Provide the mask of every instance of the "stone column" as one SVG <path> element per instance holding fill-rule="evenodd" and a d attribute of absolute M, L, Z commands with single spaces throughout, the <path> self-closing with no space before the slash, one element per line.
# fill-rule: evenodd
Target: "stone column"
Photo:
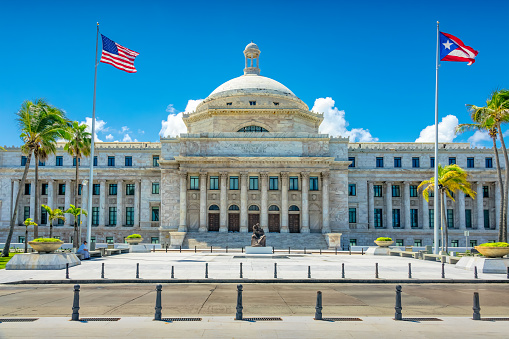
<path fill-rule="evenodd" d="M 30 184 L 30 219 L 31 217 L 33 221 L 34 220 L 35 202 L 35 193 L 36 191 L 35 184 L 36 183 L 32 182 Z M 67 195 L 67 190 L 66 192 L 66 197 Z"/>
<path fill-rule="evenodd" d="M 248 173 L 246 172 L 241 172 L 240 174 L 241 186 L 241 190 L 240 195 L 241 199 L 240 214 L 240 232 L 246 233 L 248 229 L 248 193 L 247 189 Z"/>
<path fill-rule="evenodd" d="M 404 223 L 402 226 L 402 228 L 410 229 L 411 227 L 410 206 L 410 187 L 409 189 L 410 183 L 408 182 L 404 182 L 404 200 L 403 198 L 404 206 Z"/>
<path fill-rule="evenodd" d="M 302 203 L 301 218 L 302 216 L 301 225 L 301 233 L 310 233 L 309 224 L 309 172 L 302 172 L 301 175 L 302 189 L 301 193 L 302 197 Z"/>
<path fill-rule="evenodd" d="M 288 208 L 289 210 L 288 201 L 288 187 L 289 183 L 288 181 L 289 176 L 288 172 L 281 172 L 281 194 L 282 198 L 281 211 L 280 210 L 281 216 L 281 228 L 280 232 L 283 233 L 288 233 L 289 231 L 288 216 Z"/>
<path fill-rule="evenodd" d="M 11 219 L 14 212 L 17 194 L 18 193 L 20 181 L 18 180 L 13 180 L 12 192 L 11 199 L 11 205 L 9 219 L 9 223 Z M 19 208 L 16 220 L 16 224 L 19 222 L 20 218 Z M 21 196 L 20 199 L 21 201 Z"/>
<path fill-rule="evenodd" d="M 465 195 L 462 191 L 458 191 L 457 194 L 457 212 L 459 224 L 459 229 L 466 229 L 465 220 Z"/>
<path fill-rule="evenodd" d="M 369 181 L 368 186 L 368 213 L 369 219 L 368 223 L 373 229 L 374 227 L 374 183 Z"/>
<path fill-rule="evenodd" d="M 496 229 L 499 229 L 500 225 L 499 224 L 500 208 L 500 204 L 499 203 L 501 199 L 501 191 L 499 183 L 496 180 L 495 185 L 495 221 Z"/>
<path fill-rule="evenodd" d="M 122 180 L 118 180 L 117 183 L 117 226 L 123 226 L 124 224 L 124 203 L 123 205 L 124 199 L 124 181 Z"/>
<path fill-rule="evenodd" d="M 329 233 L 331 232 L 330 228 L 329 207 L 329 186 L 330 172 L 326 171 L 328 172 L 322 172 L 322 233 Z"/>
<path fill-rule="evenodd" d="M 137 180 L 134 180 L 135 189 L 134 200 L 134 226 L 140 227 L 140 201 L 141 187 L 141 183 L 139 179 L 135 179 Z"/>
<path fill-rule="evenodd" d="M 99 180 L 100 186 L 100 195 L 99 214 L 99 226 L 103 226 L 107 223 L 105 223 L 105 218 L 106 198 L 106 192 L 105 188 L 106 182 L 103 178 L 103 180 Z"/>
<path fill-rule="evenodd" d="M 422 203 L 422 227 L 424 229 L 429 229 L 429 204 L 424 197 L 424 196 L 421 195 Z"/>
<path fill-rule="evenodd" d="M 483 197 L 483 182 L 479 181 L 477 183 L 477 192 L 475 202 L 476 200 L 477 220 L 477 229 L 481 230 L 484 229 L 484 218 Z"/>
<path fill-rule="evenodd" d="M 180 171 L 179 176 L 180 174 L 180 220 L 178 230 L 178 232 L 187 232 L 187 172 L 183 171 Z"/>
<path fill-rule="evenodd" d="M 207 172 L 200 172 L 200 218 L 199 231 L 202 232 L 206 232 L 207 230 L 207 182 L 208 176 Z"/>
<path fill-rule="evenodd" d="M 64 209 L 68 209 L 70 206 L 72 197 L 71 196 L 72 184 L 71 180 L 65 180 L 65 198 Z M 73 217 L 69 214 L 67 214 L 64 226 L 70 226 L 74 224 Z"/>
<path fill-rule="evenodd" d="M 54 207 L 54 180 L 50 179 L 49 181 L 48 179 L 48 200 L 47 205 L 51 208 L 53 209 Z"/>
<path fill-rule="evenodd" d="M 392 211 L 392 182 L 386 182 L 386 192 L 385 196 L 386 204 L 386 228 L 393 228 Z"/>
<path fill-rule="evenodd" d="M 228 231 L 227 224 L 227 187 L 228 173 L 226 172 L 221 172 L 220 175 L 220 227 L 219 232 L 226 232 Z"/>
<path fill-rule="evenodd" d="M 266 234 L 269 232 L 268 227 L 268 173 L 266 172 L 262 172 L 261 174 L 260 172 L 261 188 L 261 214 L 260 225 Z"/>
<path fill-rule="evenodd" d="M 88 194 L 89 184 L 85 185 L 82 185 L 81 196 L 81 205 L 80 207 L 88 213 L 89 217 L 93 217 L 91 215 L 91 209 L 88 208 Z M 82 213 L 81 218 L 81 227 L 82 231 L 87 228 L 88 224 L 88 220 L 86 215 Z M 52 187 L 54 183 L 50 183 L 48 187 Z"/>

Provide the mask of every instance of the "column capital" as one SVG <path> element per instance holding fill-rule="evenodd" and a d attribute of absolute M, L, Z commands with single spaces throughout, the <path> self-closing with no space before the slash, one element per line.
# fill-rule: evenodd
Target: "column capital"
<path fill-rule="evenodd" d="M 329 179 L 330 175 L 330 171 L 323 171 L 325 172 L 321 172 L 322 179 Z"/>
<path fill-rule="evenodd" d="M 227 179 L 228 177 L 228 172 L 223 172 L 225 171 L 221 172 L 220 171 L 220 175 L 221 179 Z"/>
<path fill-rule="evenodd" d="M 281 172 L 281 178 L 286 180 L 287 178 L 288 180 L 289 174 L 288 172 Z"/>
<path fill-rule="evenodd" d="M 97 180 L 100 184 L 104 184 L 106 181 L 106 179 L 99 179 Z"/>
<path fill-rule="evenodd" d="M 303 171 L 305 172 L 301 172 L 300 174 L 302 178 L 302 179 L 306 179 L 309 178 L 310 173 L 307 171 Z"/>
<path fill-rule="evenodd" d="M 199 175 L 201 179 L 207 179 L 208 173 L 209 172 L 205 172 L 201 171 L 200 170 Z"/>
<path fill-rule="evenodd" d="M 182 171 L 182 170 L 178 172 L 180 177 L 186 179 L 187 177 L 187 171 Z"/>
<path fill-rule="evenodd" d="M 53 179 L 48 179 L 48 181 L 47 179 L 48 183 L 54 183 L 55 180 Z"/>
<path fill-rule="evenodd" d="M 260 172 L 260 177 L 263 181 L 264 180 L 268 179 L 268 172 Z"/>
<path fill-rule="evenodd" d="M 240 172 L 241 181 L 242 180 L 247 179 L 248 175 L 248 172 L 244 171 L 242 172 Z"/>

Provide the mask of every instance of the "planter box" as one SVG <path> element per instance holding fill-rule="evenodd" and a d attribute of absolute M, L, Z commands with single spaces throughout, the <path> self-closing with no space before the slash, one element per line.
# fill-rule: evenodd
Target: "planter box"
<path fill-rule="evenodd" d="M 506 255 L 509 254 L 509 247 L 493 247 L 479 246 L 475 246 L 475 249 L 484 256 L 488 258 L 501 258 Z"/>
<path fill-rule="evenodd" d="M 375 240 L 374 242 L 380 247 L 388 247 L 394 243 L 394 241 L 390 240 L 392 241 L 379 241 Z"/>
<path fill-rule="evenodd" d="M 127 238 L 125 239 L 128 244 L 133 245 L 137 245 L 143 241 L 143 238 Z"/>
<path fill-rule="evenodd" d="M 27 243 L 35 250 L 40 253 L 50 253 L 55 251 L 61 247 L 64 243 L 63 241 L 55 242 L 37 242 L 31 241 Z"/>

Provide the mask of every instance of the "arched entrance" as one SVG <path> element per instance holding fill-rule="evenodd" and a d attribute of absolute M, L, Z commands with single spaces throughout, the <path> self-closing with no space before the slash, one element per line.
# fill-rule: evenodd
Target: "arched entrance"
<path fill-rule="evenodd" d="M 298 206 L 294 205 L 293 205 L 289 207 L 289 212 L 288 210 L 289 216 L 289 232 L 292 233 L 300 233 L 300 210 Z"/>
<path fill-rule="evenodd" d="M 238 206 L 236 205 L 231 205 L 228 209 L 228 231 L 231 232 L 239 232 L 240 230 L 240 210 Z"/>
<path fill-rule="evenodd" d="M 217 232 L 219 231 L 220 224 L 220 220 L 219 207 L 216 205 L 211 205 L 208 210 L 209 210 L 208 217 L 208 231 L 212 231 Z"/>
<path fill-rule="evenodd" d="M 280 231 L 280 215 L 279 211 L 280 211 L 279 207 L 275 205 L 271 205 L 268 210 L 269 222 L 268 229 L 269 227 L 269 232 L 275 232 L 279 233 Z"/>
<path fill-rule="evenodd" d="M 248 232 L 252 232 L 253 230 L 253 226 L 258 223 L 260 223 L 260 210 L 258 206 L 256 205 L 250 205 L 248 209 Z"/>

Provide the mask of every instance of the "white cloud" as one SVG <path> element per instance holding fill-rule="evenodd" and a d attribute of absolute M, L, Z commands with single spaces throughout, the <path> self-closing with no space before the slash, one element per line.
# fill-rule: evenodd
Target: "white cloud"
<path fill-rule="evenodd" d="M 110 141 L 114 139 L 114 136 L 111 134 L 110 134 L 106 136 L 106 140 L 109 140 Z"/>
<path fill-rule="evenodd" d="M 144 130 L 138 129 L 138 134 L 143 134 L 146 132 Z"/>
<path fill-rule="evenodd" d="M 438 136 L 439 142 L 452 142 L 456 135 L 456 128 L 459 122 L 457 117 L 453 115 L 446 115 L 438 125 Z M 419 137 L 414 142 L 435 142 L 435 124 L 432 125 L 428 126 L 421 131 Z"/>
<path fill-rule="evenodd" d="M 351 142 L 375 142 L 379 139 L 373 137 L 368 130 L 361 128 L 356 128 L 349 130 L 347 128 L 349 124 L 345 118 L 345 111 L 334 107 L 335 102 L 330 96 L 325 98 L 320 98 L 316 99 L 313 107 L 310 111 L 322 113 L 324 114 L 324 119 L 319 129 L 320 133 L 328 134 L 332 136 L 337 136 L 348 137 Z"/>
<path fill-rule="evenodd" d="M 102 120 L 96 118 L 95 121 L 95 133 L 94 140 L 97 142 L 103 142 L 97 137 L 97 133 L 102 132 L 106 132 L 108 128 L 105 128 L 106 122 Z M 88 117 L 86 117 L 86 121 L 85 122 L 81 122 L 81 124 L 85 123 L 87 126 L 86 131 L 90 133 L 91 133 L 92 127 L 92 118 Z"/>
<path fill-rule="evenodd" d="M 178 112 L 173 106 L 173 104 L 168 105 L 166 110 L 169 114 L 168 115 L 167 120 L 161 120 L 162 127 L 159 134 L 162 137 L 169 137 L 176 136 L 182 133 L 187 133 L 187 128 L 182 119 L 184 113 L 189 113 L 194 112 L 203 99 L 199 99 L 197 100 L 189 100 L 184 112 Z"/>
<path fill-rule="evenodd" d="M 122 141 L 125 142 L 132 142 L 132 140 L 130 136 L 128 135 L 130 134 L 125 134 Z"/>
<path fill-rule="evenodd" d="M 129 129 L 127 126 L 126 126 L 122 126 L 120 133 L 124 133 L 130 130 Z"/>
<path fill-rule="evenodd" d="M 467 141 L 470 142 L 472 147 L 476 147 L 485 146 L 487 141 L 492 141 L 492 139 L 486 131 L 481 131 L 477 130 L 471 137 L 469 137 Z"/>

